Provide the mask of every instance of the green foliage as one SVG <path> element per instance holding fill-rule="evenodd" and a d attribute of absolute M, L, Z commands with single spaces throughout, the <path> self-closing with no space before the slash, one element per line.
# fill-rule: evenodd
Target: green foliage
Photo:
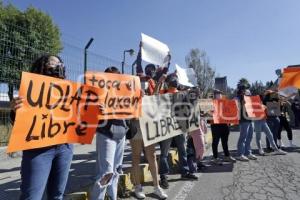
<path fill-rule="evenodd" d="M 37 9 L 30 7 L 23 12 L 17 9 L 17 8 L 10 4 L 6 6 L 0 1 L 0 75 L 0 83 L 9 83 L 9 96 L 12 97 L 12 89 L 19 83 L 21 71 L 28 71 L 33 61 L 42 54 L 48 53 L 53 54 L 57 54 L 61 51 L 62 47 L 60 39 L 60 33 L 58 27 L 53 22 L 50 16 Z"/>
<path fill-rule="evenodd" d="M 259 81 L 255 81 L 255 82 L 251 84 L 250 90 L 252 95 L 262 95 L 264 92 L 266 88 L 266 86 L 264 86 L 264 85 L 261 81 L 257 82 Z"/>
<path fill-rule="evenodd" d="M 244 86 L 244 87 L 249 89 L 250 87 L 250 85 L 249 81 L 245 78 L 241 78 L 238 83 L 237 85 L 237 89 L 238 88 L 242 86 Z"/>
<path fill-rule="evenodd" d="M 205 51 L 202 51 L 196 48 L 197 49 L 191 49 L 189 53 L 186 57 L 186 62 L 187 66 L 193 68 L 196 74 L 197 80 L 198 85 L 202 93 L 202 97 L 207 97 L 210 92 L 212 92 L 214 84 L 215 71 L 210 65 L 209 60 L 207 56 Z"/>

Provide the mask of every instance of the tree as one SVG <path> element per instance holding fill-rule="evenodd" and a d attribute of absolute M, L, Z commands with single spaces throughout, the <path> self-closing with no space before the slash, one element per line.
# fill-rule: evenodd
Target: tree
<path fill-rule="evenodd" d="M 238 81 L 237 88 L 241 88 L 239 87 L 243 86 L 247 89 L 251 88 L 250 87 L 250 84 L 248 80 L 246 78 L 242 78 Z"/>
<path fill-rule="evenodd" d="M 260 95 L 264 93 L 266 87 L 264 85 L 261 81 L 257 82 L 259 81 L 255 81 L 255 82 L 251 84 L 250 90 L 252 95 Z"/>
<path fill-rule="evenodd" d="M 60 33 L 58 27 L 53 22 L 50 16 L 37 9 L 30 7 L 23 12 L 19 10 L 11 4 L 5 6 L 1 0 L 0 2 L 0 34 L 1 38 L 0 43 L 0 83 L 4 83 L 8 84 L 9 89 L 8 93 L 10 100 L 13 96 L 13 89 L 16 88 L 20 80 L 21 71 L 28 71 L 33 61 L 39 56 L 46 53 L 57 54 L 62 50 L 62 45 L 60 39 Z"/>
<path fill-rule="evenodd" d="M 202 51 L 197 48 L 195 49 L 191 49 L 187 56 L 185 58 L 187 66 L 194 69 L 197 78 L 197 82 L 201 92 L 202 92 L 202 97 L 206 98 L 208 95 L 213 89 L 214 84 L 215 70 L 210 66 L 209 59 L 205 51 Z"/>

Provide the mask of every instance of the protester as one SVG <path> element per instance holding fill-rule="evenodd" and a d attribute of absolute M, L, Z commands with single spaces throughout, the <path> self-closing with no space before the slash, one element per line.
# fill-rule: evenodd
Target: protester
<path fill-rule="evenodd" d="M 273 138 L 276 145 L 278 148 L 277 142 L 278 136 L 278 132 L 280 125 L 279 114 L 274 110 L 269 110 L 271 109 L 267 107 L 267 123 L 273 135 Z M 267 103 L 272 103 L 279 104 L 279 99 L 278 94 L 273 90 L 269 89 L 265 91 L 265 95 L 263 99 L 263 104 L 267 106 L 269 104 Z M 268 153 L 273 151 L 270 147 L 270 143 L 267 137 L 266 140 L 266 145 Z"/>
<path fill-rule="evenodd" d="M 297 147 L 297 146 L 293 144 L 293 135 L 292 130 L 290 124 L 288 120 L 288 107 L 290 103 L 283 97 L 281 97 L 280 100 L 280 110 L 281 112 L 279 117 L 280 123 L 280 125 L 278 131 L 277 140 L 278 138 L 278 143 L 279 147 L 284 147 L 284 145 L 281 139 L 281 135 L 282 129 L 283 128 L 286 130 L 289 142 L 289 147 Z"/>
<path fill-rule="evenodd" d="M 60 144 L 46 147 L 28 150 L 24 150 L 22 155 L 21 170 L 21 185 L 20 187 L 21 191 L 20 200 L 41 200 L 43 196 L 46 186 L 47 186 L 47 199 L 53 199 L 62 200 L 66 185 L 69 171 L 73 155 L 73 144 Z M 62 60 L 60 57 L 52 55 L 44 55 L 37 59 L 33 64 L 30 72 L 62 79 L 65 79 L 65 68 Z M 24 97 L 17 97 L 13 99 L 12 104 L 11 121 L 14 122 L 16 110 L 23 106 Z"/>
<path fill-rule="evenodd" d="M 143 189 L 140 182 L 140 174 L 141 174 L 139 165 L 140 163 L 141 154 L 143 149 L 149 164 L 149 168 L 153 179 L 154 193 L 157 196 L 162 199 L 166 199 L 168 196 L 159 185 L 158 174 L 158 168 L 156 158 L 155 148 L 155 144 L 144 147 L 142 136 L 139 126 L 138 122 L 136 121 L 137 130 L 138 130 L 137 134 L 130 140 L 130 142 L 132 149 L 132 175 L 134 187 L 134 192 L 137 198 L 142 199 L 146 198 L 145 194 L 143 193 Z M 161 85 L 164 80 L 164 76 L 163 75 L 157 83 L 153 79 L 156 74 L 156 67 L 152 64 L 148 64 L 145 68 L 146 79 L 143 75 L 142 81 L 148 83 L 145 92 L 146 95 L 150 95 L 157 94 L 160 88 L 157 85 Z M 137 72 L 141 77 L 143 72 L 141 67 L 137 67 Z"/>
<path fill-rule="evenodd" d="M 212 123 L 211 125 L 212 137 L 212 141 L 213 159 L 213 163 L 218 164 L 218 165 L 222 164 L 222 159 L 221 161 L 218 157 L 218 147 L 220 139 L 221 139 L 224 155 L 224 161 L 229 162 L 236 162 L 236 161 L 231 155 L 230 157 L 230 153 L 228 149 L 228 140 L 230 132 L 229 124 L 216 124 Z M 222 91 L 218 90 L 214 90 L 214 98 L 217 99 L 221 99 L 223 98 L 222 93 L 223 95 Z"/>
<path fill-rule="evenodd" d="M 295 117 L 295 128 L 299 128 L 300 126 L 300 103 L 298 98 L 295 98 L 293 102 L 292 101 L 292 105 L 291 107 Z"/>
<path fill-rule="evenodd" d="M 96 132 L 96 138 L 97 168 L 96 181 L 92 189 L 90 198 L 93 200 L 104 200 L 106 192 L 110 199 L 115 200 L 117 199 L 117 195 L 118 181 L 119 176 L 122 172 L 122 167 L 123 157 L 125 142 L 125 137 L 128 127 L 124 119 L 113 119 L 109 120 L 100 120 Z M 106 73 L 115 73 L 120 74 L 119 70 L 113 66 L 105 70 Z"/>
<path fill-rule="evenodd" d="M 259 156 L 260 155 L 265 155 L 265 153 L 262 147 L 261 142 L 261 131 L 263 131 L 268 139 L 269 143 L 270 141 L 271 146 L 275 153 L 276 154 L 280 155 L 284 155 L 287 153 L 283 151 L 279 149 L 278 149 L 273 137 L 272 133 L 267 123 L 265 118 L 260 118 L 255 120 L 254 121 L 254 127 L 256 134 L 256 142 L 258 149 Z M 266 110 L 266 108 L 264 105 L 264 110 Z M 262 99 L 262 96 L 261 97 Z"/>
<path fill-rule="evenodd" d="M 240 136 L 238 140 L 237 149 L 238 156 L 237 159 L 241 161 L 257 160 L 257 157 L 251 153 L 251 143 L 253 134 L 253 130 L 252 121 L 248 118 L 244 105 L 245 107 L 244 95 L 251 95 L 249 90 L 247 86 L 243 85 L 238 85 L 237 97 L 239 101 L 240 105 Z"/>
<path fill-rule="evenodd" d="M 159 142 L 161 151 L 160 158 L 160 168 L 159 166 L 160 180 L 161 178 L 160 185 L 164 188 L 169 188 L 167 173 L 168 175 L 169 171 L 168 159 L 167 159 L 170 148 L 172 141 L 174 142 L 176 147 L 177 147 L 179 159 L 179 163 L 181 174 L 181 178 L 186 179 L 196 180 L 199 178 L 193 174 L 193 169 L 190 169 L 188 164 L 187 157 L 187 153 L 185 145 L 186 141 L 186 133 L 175 136 L 175 137 Z M 170 93 L 174 94 L 178 92 L 177 87 L 179 86 L 178 79 L 176 75 L 177 74 L 169 74 L 167 78 L 166 79 L 166 85 L 167 89 L 166 89 L 161 93 Z"/>
<path fill-rule="evenodd" d="M 205 151 L 205 141 L 204 136 L 207 132 L 207 125 L 205 121 L 204 116 L 201 116 L 199 129 L 196 130 L 189 133 L 189 135 L 187 143 L 187 159 L 189 168 L 192 173 L 194 173 L 208 167 L 205 165 L 201 162 L 203 158 Z"/>

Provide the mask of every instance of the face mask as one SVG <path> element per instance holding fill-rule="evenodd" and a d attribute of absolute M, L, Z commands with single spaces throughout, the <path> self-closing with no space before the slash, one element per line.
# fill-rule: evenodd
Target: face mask
<path fill-rule="evenodd" d="M 154 78 L 156 74 L 154 70 L 147 70 L 145 73 L 146 75 L 152 78 Z"/>
<path fill-rule="evenodd" d="M 171 81 L 167 84 L 171 87 L 177 88 L 178 86 L 179 85 L 177 80 L 176 79 Z"/>
<path fill-rule="evenodd" d="M 45 70 L 44 74 L 50 76 L 58 78 L 65 78 L 64 75 L 65 69 L 63 65 L 57 65 L 54 67 L 49 67 L 46 69 Z"/>

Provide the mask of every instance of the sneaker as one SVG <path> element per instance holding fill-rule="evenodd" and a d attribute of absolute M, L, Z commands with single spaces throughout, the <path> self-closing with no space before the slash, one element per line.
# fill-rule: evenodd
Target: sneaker
<path fill-rule="evenodd" d="M 216 158 L 215 158 L 211 160 L 212 163 L 216 165 L 223 165 L 223 163 L 220 159 Z"/>
<path fill-rule="evenodd" d="M 141 185 L 137 185 L 136 187 L 135 185 L 134 192 L 135 196 L 139 199 L 145 199 L 146 197 L 144 193 L 143 194 L 143 189 Z"/>
<path fill-rule="evenodd" d="M 168 180 L 166 176 L 161 176 L 160 181 L 160 186 L 164 189 L 168 189 L 169 187 L 169 185 Z"/>
<path fill-rule="evenodd" d="M 183 179 L 197 180 L 198 180 L 198 178 L 195 174 L 189 173 L 185 174 L 182 174 L 181 177 Z"/>
<path fill-rule="evenodd" d="M 263 149 L 259 149 L 258 153 L 260 156 L 264 156 L 265 154 L 264 150 Z"/>
<path fill-rule="evenodd" d="M 226 162 L 231 162 L 235 163 L 236 162 L 236 158 L 235 160 L 232 156 L 225 156 L 223 160 Z"/>
<path fill-rule="evenodd" d="M 248 162 L 249 160 L 246 156 L 242 155 L 236 158 L 236 159 L 240 161 Z"/>
<path fill-rule="evenodd" d="M 247 157 L 248 159 L 253 160 L 257 160 L 257 157 L 255 155 L 251 154 L 250 153 Z"/>
<path fill-rule="evenodd" d="M 158 195 L 159 199 L 167 199 L 168 197 L 168 196 L 163 190 L 163 189 L 158 186 L 159 187 L 155 187 L 154 190 L 153 194 L 154 193 L 157 197 Z"/>
<path fill-rule="evenodd" d="M 298 146 L 294 144 L 290 144 L 289 147 L 292 148 L 296 148 Z"/>
<path fill-rule="evenodd" d="M 266 151 L 267 153 L 271 153 L 275 151 L 271 148 L 267 148 Z"/>
<path fill-rule="evenodd" d="M 200 172 L 210 166 L 203 164 L 202 162 L 198 162 L 200 163 L 197 163 L 197 172 Z"/>
<path fill-rule="evenodd" d="M 277 150 L 274 150 L 273 154 L 276 155 L 285 155 L 288 153 L 280 149 Z"/>

